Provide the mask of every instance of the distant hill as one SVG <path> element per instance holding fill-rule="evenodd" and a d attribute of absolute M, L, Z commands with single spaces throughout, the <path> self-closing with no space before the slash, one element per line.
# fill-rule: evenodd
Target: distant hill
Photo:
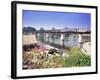
<path fill-rule="evenodd" d="M 32 33 L 36 32 L 36 29 L 32 27 L 23 27 L 23 33 Z"/>

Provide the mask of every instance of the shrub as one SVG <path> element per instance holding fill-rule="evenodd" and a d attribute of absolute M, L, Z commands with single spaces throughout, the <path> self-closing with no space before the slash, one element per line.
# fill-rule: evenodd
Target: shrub
<path fill-rule="evenodd" d="M 64 67 L 68 67 L 79 66 L 90 66 L 91 64 L 91 57 L 83 53 L 80 49 L 75 47 L 76 48 L 72 48 L 70 52 L 70 56 L 65 58 L 65 62 Z"/>

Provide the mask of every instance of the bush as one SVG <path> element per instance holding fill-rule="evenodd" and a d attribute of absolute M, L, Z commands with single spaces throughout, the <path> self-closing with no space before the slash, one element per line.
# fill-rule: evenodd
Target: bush
<path fill-rule="evenodd" d="M 72 48 L 70 52 L 70 56 L 65 58 L 65 62 L 64 67 L 68 67 L 79 66 L 91 66 L 91 57 L 85 54 L 78 48 Z"/>

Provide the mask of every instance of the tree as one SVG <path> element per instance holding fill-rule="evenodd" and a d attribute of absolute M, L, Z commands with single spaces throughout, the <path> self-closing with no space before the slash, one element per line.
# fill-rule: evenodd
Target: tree
<path fill-rule="evenodd" d="M 32 27 L 28 26 L 30 27 L 25 27 L 23 28 L 23 32 L 28 33 L 32 33 L 36 32 L 36 29 Z"/>

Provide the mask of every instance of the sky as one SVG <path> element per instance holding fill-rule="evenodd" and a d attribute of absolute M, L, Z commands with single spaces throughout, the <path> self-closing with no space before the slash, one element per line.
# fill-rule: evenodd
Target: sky
<path fill-rule="evenodd" d="M 91 26 L 91 14 L 87 13 L 82 13 L 68 12 L 57 12 L 45 11 L 41 11 L 27 10 L 23 10 L 22 17 L 22 21 L 23 27 L 28 27 L 30 26 L 36 28 L 38 31 L 41 27 L 47 30 L 54 28 L 57 29 L 72 28 L 90 28 Z"/>

